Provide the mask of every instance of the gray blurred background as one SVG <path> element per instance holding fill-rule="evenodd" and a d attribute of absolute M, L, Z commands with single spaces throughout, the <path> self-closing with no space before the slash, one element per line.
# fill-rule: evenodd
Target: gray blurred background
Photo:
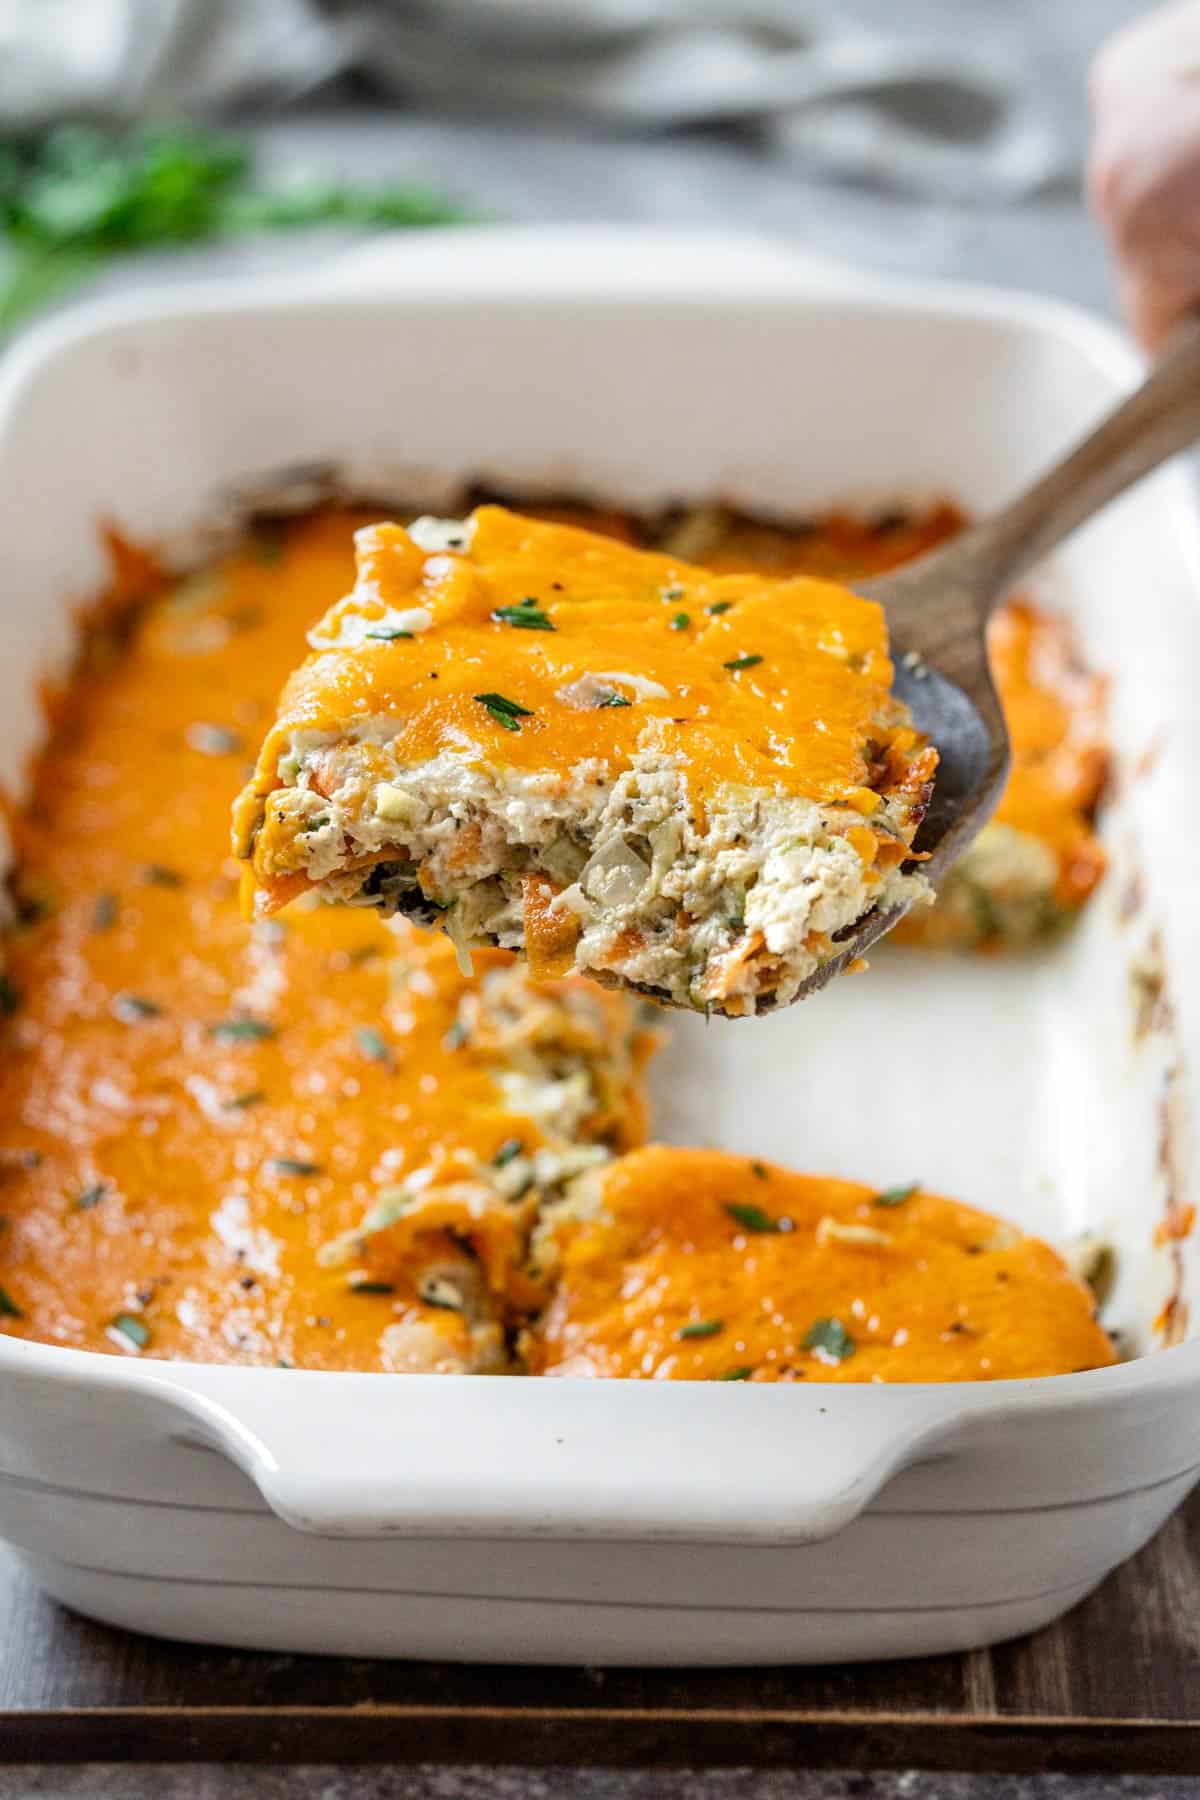
<path fill-rule="evenodd" d="M 761 229 L 868 266 L 1022 285 L 1102 308 L 1110 303 L 1104 250 L 1078 199 L 1086 136 L 1085 70 L 1097 44 L 1144 9 L 1132 0 L 796 0 L 194 0 L 0 0 L 0 132 L 29 134 L 63 118 L 120 121 L 188 115 L 246 132 L 255 150 L 255 183 L 290 192 L 314 182 L 410 182 L 477 215 L 500 220 L 655 221 Z M 159 279 L 205 266 L 307 264 L 313 247 L 293 235 L 242 235 L 113 266 L 99 258 L 90 280 Z"/>

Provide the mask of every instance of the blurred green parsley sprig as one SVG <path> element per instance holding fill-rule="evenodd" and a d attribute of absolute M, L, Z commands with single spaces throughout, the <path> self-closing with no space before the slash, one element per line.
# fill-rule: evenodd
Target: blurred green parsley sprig
<path fill-rule="evenodd" d="M 270 191 L 256 185 L 252 152 L 242 138 L 193 124 L 152 125 L 116 134 L 88 125 L 64 124 L 20 145 L 0 145 L 0 226 L 7 254 L 0 275 L 0 338 L 48 301 L 58 298 L 112 260 L 133 252 L 330 224 L 361 228 L 406 229 L 466 222 L 473 215 L 430 189 L 402 183 L 367 186 L 334 181 Z"/>

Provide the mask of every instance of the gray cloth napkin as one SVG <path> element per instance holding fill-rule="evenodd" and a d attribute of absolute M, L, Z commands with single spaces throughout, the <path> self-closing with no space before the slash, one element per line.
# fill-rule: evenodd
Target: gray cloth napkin
<path fill-rule="evenodd" d="M 1069 175 L 1073 156 L 1027 73 L 1001 59 L 998 50 L 882 31 L 851 21 L 836 0 L 83 0 L 0 0 L 0 131 L 20 130 L 66 116 L 129 119 L 181 110 L 201 113 L 294 102 L 349 71 L 363 72 L 400 103 L 479 114 L 552 118 L 586 128 L 642 132 L 731 123 L 756 127 L 775 155 L 840 178 L 960 201 L 1027 198 Z"/>

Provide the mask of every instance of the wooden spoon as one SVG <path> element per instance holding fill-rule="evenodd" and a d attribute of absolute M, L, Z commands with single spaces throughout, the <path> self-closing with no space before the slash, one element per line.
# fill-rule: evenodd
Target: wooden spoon
<path fill-rule="evenodd" d="M 1200 437 L 1200 321 L 1189 321 L 1175 336 L 1145 382 L 1074 449 L 1006 507 L 933 552 L 877 580 L 854 585 L 885 608 L 896 665 L 894 692 L 909 705 L 915 724 L 931 738 L 941 757 L 932 802 L 913 846 L 930 856 L 923 868 L 935 884 L 985 825 L 1003 792 L 1011 755 L 1006 725 L 989 669 L 984 631 L 993 608 L 1031 566 L 1121 493 Z M 805 984 L 804 993 L 823 985 L 899 921 L 902 907 L 867 912 L 842 941 L 842 950 Z"/>

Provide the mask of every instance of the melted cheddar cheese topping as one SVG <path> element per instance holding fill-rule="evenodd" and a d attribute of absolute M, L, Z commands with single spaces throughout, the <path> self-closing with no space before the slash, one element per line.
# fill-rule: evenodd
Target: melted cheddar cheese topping
<path fill-rule="evenodd" d="M 776 1381 L 950 1381 L 1042 1376 L 1110 1364 L 1116 1357 L 1095 1317 L 1092 1295 L 1049 1246 L 975 1209 L 906 1186 L 882 1194 L 855 1183 L 792 1173 L 777 1166 L 713 1151 L 649 1147 L 619 1160 L 595 1177 L 590 1202 L 565 1209 L 545 1230 L 543 1248 L 553 1279 L 553 1299 L 525 1345 L 531 1371 L 539 1375 Z"/>

